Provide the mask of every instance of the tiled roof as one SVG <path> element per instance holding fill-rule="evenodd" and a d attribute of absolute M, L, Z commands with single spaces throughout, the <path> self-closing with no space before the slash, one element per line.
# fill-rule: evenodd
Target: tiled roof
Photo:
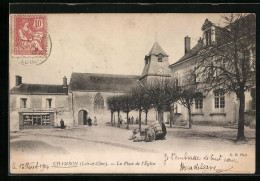
<path fill-rule="evenodd" d="M 68 88 L 63 88 L 63 85 L 55 85 L 37 84 L 21 84 L 20 86 L 16 86 L 11 89 L 10 92 L 12 94 L 67 94 L 68 92 Z"/>
<path fill-rule="evenodd" d="M 70 82 L 70 89 L 73 91 L 98 91 L 119 92 L 125 92 L 130 91 L 132 87 L 139 84 L 138 82 L 139 76 L 131 75 L 125 75 L 105 74 L 84 73 L 72 73 L 71 79 Z"/>
<path fill-rule="evenodd" d="M 157 41 L 156 41 L 153 46 L 148 55 L 157 55 L 161 54 L 165 56 L 168 56 L 158 43 Z"/>

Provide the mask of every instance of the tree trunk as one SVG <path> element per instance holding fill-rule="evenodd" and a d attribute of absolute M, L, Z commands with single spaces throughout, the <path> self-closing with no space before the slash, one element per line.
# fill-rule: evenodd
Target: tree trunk
<path fill-rule="evenodd" d="M 170 121 L 169 119 L 170 123 L 170 127 L 172 127 L 173 117 L 173 111 L 175 110 L 170 109 Z"/>
<path fill-rule="evenodd" d="M 243 91 L 241 91 L 238 95 L 239 100 L 240 98 L 239 113 L 238 129 L 237 137 L 236 141 L 246 141 L 244 134 L 244 117 L 245 101 L 245 95 Z"/>
<path fill-rule="evenodd" d="M 147 121 L 148 111 L 145 112 L 146 116 L 145 119 L 145 123 L 147 126 Z"/>
<path fill-rule="evenodd" d="M 158 120 L 159 122 L 163 122 L 163 111 L 162 110 L 158 110 Z"/>
<path fill-rule="evenodd" d="M 155 107 L 156 115 L 156 122 L 158 119 L 158 112 L 156 108 Z"/>
<path fill-rule="evenodd" d="M 127 129 L 129 129 L 129 122 L 131 121 L 128 120 L 129 116 L 129 112 L 127 112 Z"/>
<path fill-rule="evenodd" d="M 111 112 L 111 126 L 113 126 L 113 112 Z"/>
<path fill-rule="evenodd" d="M 115 125 L 115 117 L 116 115 L 114 113 L 113 120 L 113 125 Z"/>
<path fill-rule="evenodd" d="M 118 111 L 118 127 L 120 127 L 120 120 L 121 122 L 120 117 L 120 111 Z"/>
<path fill-rule="evenodd" d="M 141 116 L 142 110 L 139 110 L 139 129 L 141 132 Z"/>
<path fill-rule="evenodd" d="M 192 127 L 191 113 L 191 108 L 192 107 L 188 106 L 188 113 L 189 117 L 188 124 L 188 128 L 191 129 Z"/>

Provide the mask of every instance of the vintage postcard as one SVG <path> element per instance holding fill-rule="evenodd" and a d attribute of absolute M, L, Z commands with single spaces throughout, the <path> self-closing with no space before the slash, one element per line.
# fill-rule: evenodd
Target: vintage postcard
<path fill-rule="evenodd" d="M 256 15 L 252 13 L 199 14 L 155 13 L 130 14 L 124 13 L 79 13 L 77 14 L 10 14 L 9 19 L 9 84 L 9 166 L 10 174 L 94 174 L 99 173 L 134 174 L 255 174 L 256 92 Z"/>

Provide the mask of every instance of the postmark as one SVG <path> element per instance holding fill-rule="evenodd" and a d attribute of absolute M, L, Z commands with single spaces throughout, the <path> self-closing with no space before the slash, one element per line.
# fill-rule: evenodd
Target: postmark
<path fill-rule="evenodd" d="M 37 65 L 41 64 L 46 61 L 50 54 L 51 50 L 51 42 L 49 34 L 48 36 L 47 15 L 35 15 L 27 14 L 25 15 L 11 15 L 10 18 L 11 21 L 10 26 L 10 52 L 13 60 L 23 65 Z"/>

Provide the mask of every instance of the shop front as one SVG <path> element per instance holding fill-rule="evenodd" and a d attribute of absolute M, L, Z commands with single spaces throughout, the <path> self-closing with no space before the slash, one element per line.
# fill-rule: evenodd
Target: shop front
<path fill-rule="evenodd" d="M 54 112 L 20 112 L 19 115 L 19 129 L 34 129 L 49 128 L 53 128 L 54 124 Z"/>

